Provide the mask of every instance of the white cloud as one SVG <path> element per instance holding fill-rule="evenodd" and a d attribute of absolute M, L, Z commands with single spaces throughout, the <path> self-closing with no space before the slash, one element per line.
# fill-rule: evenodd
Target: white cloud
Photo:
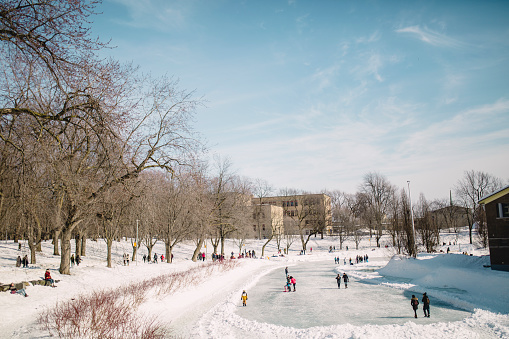
<path fill-rule="evenodd" d="M 356 43 L 361 44 L 365 44 L 375 42 L 379 40 L 380 40 L 381 36 L 380 32 L 377 30 L 374 32 L 369 36 L 364 37 L 360 37 L 356 39 Z"/>
<path fill-rule="evenodd" d="M 411 26 L 395 30 L 398 33 L 408 33 L 416 37 L 420 40 L 431 45 L 436 46 L 453 47 L 457 48 L 465 45 L 461 41 L 451 38 L 443 34 L 434 31 L 426 27 L 422 28 L 419 25 L 415 26 Z"/>

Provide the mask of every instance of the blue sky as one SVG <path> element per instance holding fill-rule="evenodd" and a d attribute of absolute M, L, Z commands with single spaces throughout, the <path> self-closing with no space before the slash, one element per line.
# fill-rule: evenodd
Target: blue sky
<path fill-rule="evenodd" d="M 448 197 L 449 191 L 466 170 L 482 170 L 509 181 L 509 1 L 294 1 L 134 0 L 105 0 L 98 10 L 104 14 L 93 17 L 93 32 L 103 40 L 110 40 L 116 48 L 103 52 L 122 61 L 132 62 L 153 75 L 169 74 L 179 78 L 181 86 L 205 98 L 207 106 L 197 110 L 196 129 L 206 140 L 211 152 L 230 158 L 239 175 L 266 180 L 277 188 L 289 187 L 314 192 L 337 189 L 354 194 L 367 172 L 381 172 L 395 185 L 405 188 L 409 179 L 414 200 L 421 191 L 428 199 Z"/>

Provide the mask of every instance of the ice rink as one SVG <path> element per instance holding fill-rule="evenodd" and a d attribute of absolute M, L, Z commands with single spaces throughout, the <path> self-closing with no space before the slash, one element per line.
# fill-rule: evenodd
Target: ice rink
<path fill-rule="evenodd" d="M 363 275 L 362 271 L 369 271 L 374 269 L 374 262 L 370 259 L 370 265 L 336 265 L 333 260 L 321 261 L 301 262 L 289 267 L 289 274 L 296 278 L 296 292 L 284 292 L 285 276 L 284 268 L 271 271 L 260 279 L 248 292 L 248 307 L 239 306 L 237 310 L 238 315 L 247 319 L 260 322 L 297 328 L 304 328 L 344 324 L 359 325 L 371 324 L 375 325 L 402 324 L 412 321 L 418 324 L 427 324 L 438 322 L 458 321 L 471 315 L 471 313 L 454 307 L 433 297 L 432 291 L 406 290 L 389 287 L 380 284 L 380 280 L 363 279 L 355 278 Z M 413 293 L 421 300 L 423 292 L 427 292 L 431 302 L 430 310 L 431 318 L 423 318 L 422 304 L 419 305 L 418 318 L 413 318 L 413 311 L 409 301 Z M 347 273 L 351 279 L 346 290 L 343 281 L 339 290 L 335 278 L 338 273 Z M 405 281 L 391 281 L 391 283 L 405 284 Z"/>

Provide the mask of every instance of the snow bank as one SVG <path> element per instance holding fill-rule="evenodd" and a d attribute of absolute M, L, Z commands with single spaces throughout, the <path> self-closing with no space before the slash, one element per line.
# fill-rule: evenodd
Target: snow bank
<path fill-rule="evenodd" d="M 386 266 L 380 269 L 378 273 L 391 281 L 404 279 L 409 285 L 404 286 L 415 291 L 425 291 L 431 296 L 437 297 L 458 307 L 472 311 L 476 308 L 481 308 L 495 312 L 509 313 L 509 273 L 493 270 L 483 266 L 490 263 L 488 256 L 471 256 L 460 254 L 438 254 L 434 255 L 422 254 L 417 259 L 400 256 L 394 256 Z"/>

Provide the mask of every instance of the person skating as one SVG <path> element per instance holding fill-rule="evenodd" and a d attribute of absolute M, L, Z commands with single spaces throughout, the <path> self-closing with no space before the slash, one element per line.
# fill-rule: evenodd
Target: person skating
<path fill-rule="evenodd" d="M 293 286 L 293 292 L 297 291 L 296 290 L 296 279 L 292 276 L 290 276 L 290 282 Z"/>
<path fill-rule="evenodd" d="M 286 285 L 284 286 L 285 290 L 285 292 L 291 292 L 291 287 L 290 276 L 287 275 L 286 278 Z"/>
<path fill-rule="evenodd" d="M 245 290 L 242 292 L 241 299 L 244 307 L 245 305 L 246 307 L 246 302 L 248 298 L 247 293 Z"/>
<path fill-rule="evenodd" d="M 426 291 L 424 294 L 423 292 L 422 304 L 423 302 L 423 307 L 424 317 L 430 317 L 430 309 L 429 307 L 430 301 L 428 297 Z"/>
<path fill-rule="evenodd" d="M 345 288 L 349 287 L 348 286 L 349 277 L 348 277 L 346 273 L 344 273 L 342 277 L 343 277 L 344 285 L 345 283 Z"/>
<path fill-rule="evenodd" d="M 417 318 L 417 311 L 419 303 L 417 297 L 416 299 L 415 295 L 412 295 L 411 302 L 412 308 L 413 306 L 414 313 L 414 317 Z"/>
<path fill-rule="evenodd" d="M 337 280 L 338 290 L 340 287 L 341 282 L 341 278 L 342 278 L 340 274 L 337 274 L 336 278 L 335 279 Z"/>

